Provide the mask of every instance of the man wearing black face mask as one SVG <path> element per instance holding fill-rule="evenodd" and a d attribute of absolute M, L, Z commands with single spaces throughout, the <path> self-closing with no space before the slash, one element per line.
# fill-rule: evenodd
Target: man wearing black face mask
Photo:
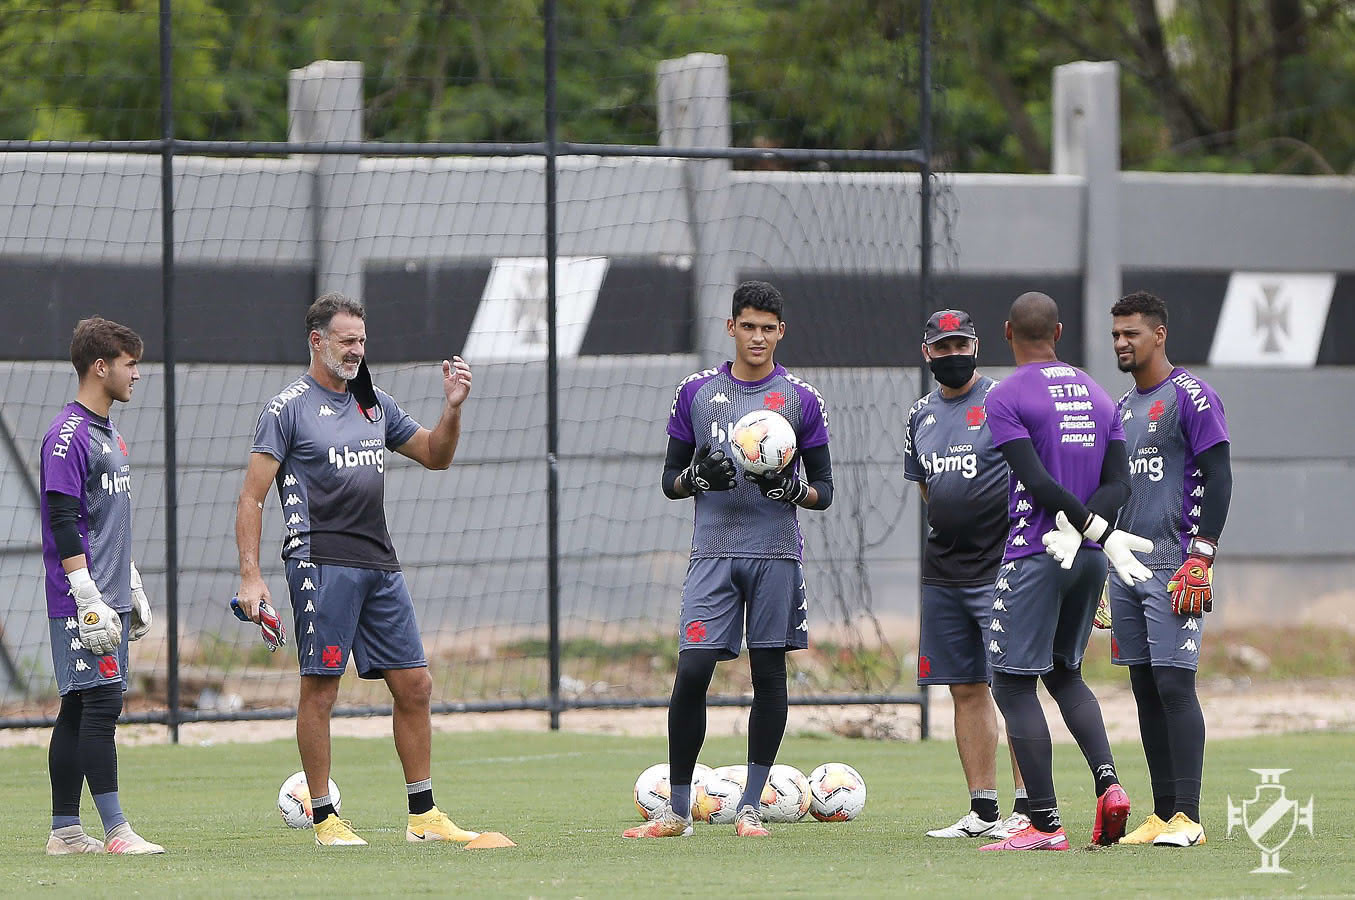
<path fill-rule="evenodd" d="M 976 372 L 978 340 L 969 314 L 948 308 L 932 314 L 925 327 L 922 351 L 940 387 L 917 401 L 910 410 L 905 437 L 905 479 L 916 482 L 928 510 L 929 533 L 922 565 L 922 623 L 919 643 L 918 684 L 948 684 L 953 699 L 956 742 L 970 794 L 971 810 L 954 825 L 927 832 L 932 838 L 979 837 L 1001 840 L 1029 825 L 1024 786 L 1014 758 L 1012 765 L 1017 797 L 1011 817 L 1000 819 L 996 787 L 997 718 L 989 687 L 990 678 L 984 644 L 994 602 L 994 588 L 1007 534 L 1008 465 L 991 441 L 983 404 L 995 381 Z"/>

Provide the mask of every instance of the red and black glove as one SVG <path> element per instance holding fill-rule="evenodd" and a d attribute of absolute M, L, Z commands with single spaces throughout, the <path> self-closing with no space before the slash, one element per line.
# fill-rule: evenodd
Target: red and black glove
<path fill-rule="evenodd" d="M 1172 576 L 1167 586 L 1172 598 L 1173 613 L 1180 615 L 1199 616 L 1212 610 L 1212 566 L 1216 553 L 1216 543 L 1207 539 L 1195 537 L 1188 543 L 1186 560 Z"/>

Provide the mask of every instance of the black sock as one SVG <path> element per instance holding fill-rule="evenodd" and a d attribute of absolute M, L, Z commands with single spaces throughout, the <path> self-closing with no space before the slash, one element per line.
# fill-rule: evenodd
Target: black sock
<path fill-rule="evenodd" d="M 430 778 L 419 782 L 406 784 L 409 814 L 414 815 L 426 813 L 435 807 Z"/>
<path fill-rule="evenodd" d="M 986 822 L 996 821 L 999 817 L 997 791 L 982 791 L 971 791 L 971 811 L 977 815 Z"/>
<path fill-rule="evenodd" d="M 785 650 L 780 648 L 749 648 L 751 675 L 754 695 L 749 717 L 748 761 L 771 767 L 774 762 L 786 727 L 788 710 Z"/>
<path fill-rule="evenodd" d="M 1052 670 L 1041 677 L 1045 685 L 1058 704 L 1062 717 L 1084 755 L 1094 777 L 1096 794 L 1099 798 L 1110 785 L 1119 783 L 1099 703 L 1081 677 L 1080 668 L 1072 668 L 1056 659 Z"/>
<path fill-rule="evenodd" d="M 1130 680 L 1136 704 L 1142 742 L 1149 772 L 1154 801 L 1154 813 L 1164 821 L 1169 820 L 1175 811 L 1175 781 L 1172 755 L 1168 739 L 1167 721 L 1151 665 L 1130 665 Z"/>
<path fill-rule="evenodd" d="M 117 719 L 122 710 L 123 694 L 121 684 L 109 684 L 81 691 L 83 710 L 80 718 L 78 755 L 81 768 L 93 796 L 118 791 L 118 786 L 115 738 Z"/>
<path fill-rule="evenodd" d="M 1061 819 L 1057 805 L 1044 806 L 1037 801 L 1031 805 L 1030 817 L 1033 826 L 1038 830 L 1045 833 L 1052 833 L 1061 828 Z"/>
<path fill-rule="evenodd" d="M 1186 668 L 1163 666 L 1153 668 L 1153 673 L 1163 705 L 1175 776 L 1175 811 L 1183 813 L 1195 822 L 1200 822 L 1200 796 L 1206 733 L 1203 715 L 1196 692 L 1195 671 Z"/>
<path fill-rule="evenodd" d="M 717 650 L 689 649 L 680 652 L 668 714 L 670 783 L 691 785 L 693 772 L 706 731 L 706 696 L 718 659 Z M 689 810 L 674 809 L 680 815 L 689 815 Z"/>
<path fill-rule="evenodd" d="M 72 816 L 78 821 L 80 813 L 80 801 L 84 778 L 79 759 L 79 734 L 83 707 L 80 692 L 72 691 L 63 697 L 57 719 L 52 732 L 48 759 L 52 798 L 52 815 L 54 820 L 61 818 L 63 824 L 73 824 L 67 821 Z"/>
<path fill-rule="evenodd" d="M 320 802 L 312 805 L 312 819 L 313 823 L 318 823 L 322 822 L 329 817 L 337 815 L 335 808 L 331 802 Z"/>
<path fill-rule="evenodd" d="M 1041 705 L 1036 693 L 1036 676 L 994 672 L 992 694 L 1004 718 L 1011 748 L 1016 757 L 1029 799 L 1028 804 L 1032 823 L 1036 823 L 1036 809 L 1041 810 L 1041 821 L 1047 826 L 1058 817 L 1052 773 L 1052 745 Z M 1048 831 L 1056 830 L 1058 825 L 1041 829 Z"/>
<path fill-rule="evenodd" d="M 1019 788 L 1014 800 L 1012 810 L 1013 814 L 1020 814 L 1030 817 L 1030 806 L 1028 798 L 1024 788 Z"/>

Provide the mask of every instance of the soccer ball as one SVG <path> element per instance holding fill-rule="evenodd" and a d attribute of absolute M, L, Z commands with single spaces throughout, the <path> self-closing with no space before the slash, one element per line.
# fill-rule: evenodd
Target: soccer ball
<path fill-rule="evenodd" d="M 816 767 L 811 773 L 808 780 L 811 796 L 809 813 L 817 820 L 827 822 L 848 821 L 857 817 L 863 809 L 866 801 L 866 783 L 855 769 L 845 763 L 829 762 Z"/>
<path fill-rule="evenodd" d="M 695 820 L 716 824 L 733 824 L 744 789 L 742 784 L 713 771 L 699 787 L 695 787 L 691 814 Z"/>
<path fill-rule="evenodd" d="M 791 823 L 803 818 L 809 809 L 811 792 L 806 776 L 793 766 L 778 764 L 772 766 L 760 799 L 761 813 L 764 821 L 771 823 Z"/>
<path fill-rule="evenodd" d="M 311 800 L 304 771 L 299 771 L 287 778 L 282 785 L 278 797 L 278 809 L 282 819 L 287 826 L 293 828 L 309 828 L 313 826 Z M 329 782 L 329 794 L 335 811 L 339 812 L 341 800 L 338 787 L 331 778 Z"/>
<path fill-rule="evenodd" d="M 726 765 L 712 770 L 713 775 L 729 779 L 737 784 L 741 787 L 746 787 L 747 781 L 747 769 L 746 765 Z"/>
<path fill-rule="evenodd" d="M 642 772 L 635 783 L 634 796 L 635 805 L 646 821 L 652 819 L 671 799 L 671 788 L 668 763 L 652 765 Z M 711 772 L 710 767 L 697 763 L 693 772 L 693 805 L 695 805 L 695 792 Z"/>
<path fill-rule="evenodd" d="M 760 409 L 746 414 L 735 424 L 731 437 L 731 442 L 734 456 L 743 469 L 754 474 L 763 475 L 779 472 L 791 462 L 796 451 L 797 443 L 795 431 L 785 417 L 772 410 Z"/>

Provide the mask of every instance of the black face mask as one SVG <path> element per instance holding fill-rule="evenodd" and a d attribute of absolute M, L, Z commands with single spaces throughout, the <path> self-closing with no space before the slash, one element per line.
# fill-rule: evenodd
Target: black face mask
<path fill-rule="evenodd" d="M 954 389 L 960 388 L 967 384 L 974 374 L 976 367 L 976 355 L 950 355 L 933 358 L 929 360 L 929 367 L 933 375 L 939 384 Z"/>

